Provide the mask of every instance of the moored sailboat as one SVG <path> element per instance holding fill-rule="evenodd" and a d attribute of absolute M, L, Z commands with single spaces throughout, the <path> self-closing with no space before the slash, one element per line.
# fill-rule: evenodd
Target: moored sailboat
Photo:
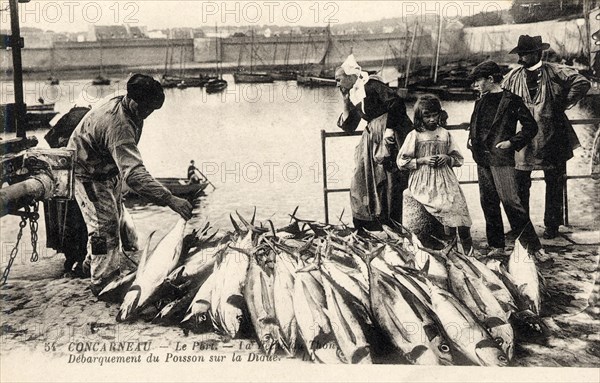
<path fill-rule="evenodd" d="M 330 67 L 329 58 L 330 55 L 333 51 L 334 44 L 329 24 L 326 29 L 327 37 L 324 54 L 319 62 L 316 66 L 321 69 L 318 72 L 309 70 L 307 70 L 303 73 L 299 73 L 296 78 L 298 85 L 313 87 L 324 86 L 336 86 L 335 73 L 335 69 Z"/>
<path fill-rule="evenodd" d="M 215 24 L 215 51 L 216 67 L 217 77 L 211 79 L 206 83 L 205 87 L 207 93 L 211 94 L 220 92 L 227 88 L 228 84 L 227 81 L 222 78 L 221 63 L 219 52 L 219 48 L 218 29 Z"/>
<path fill-rule="evenodd" d="M 244 71 L 241 65 L 241 59 L 242 55 L 240 50 L 238 66 L 239 66 L 238 71 L 233 75 L 235 83 L 271 83 L 275 80 L 270 74 L 266 73 L 260 73 L 254 72 L 254 58 L 256 54 L 254 44 L 254 31 L 252 30 L 251 38 L 250 55 L 250 65 L 249 72 Z"/>

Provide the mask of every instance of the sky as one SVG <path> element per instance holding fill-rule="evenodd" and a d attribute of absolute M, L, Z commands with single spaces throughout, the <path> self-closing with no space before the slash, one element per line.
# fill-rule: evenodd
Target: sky
<path fill-rule="evenodd" d="M 352 1 L 348 0 L 336 1 L 315 1 L 311 0 L 279 1 L 269 0 L 261 1 L 147 0 L 131 1 L 127 0 L 67 1 L 32 0 L 28 3 L 20 5 L 20 14 L 21 26 L 38 28 L 60 32 L 86 31 L 89 24 L 104 25 L 129 25 L 146 26 L 149 30 L 178 27 L 212 27 L 216 24 L 229 26 L 244 25 L 254 25 L 259 26 L 272 24 L 284 26 L 311 26 L 362 21 L 373 21 L 385 18 L 405 17 L 428 14 L 441 14 L 449 20 L 455 20 L 459 17 L 467 16 L 484 11 L 497 11 L 510 8 L 511 0 L 485 1 L 468 0 L 456 1 Z M 2 29 L 7 28 L 10 22 L 7 0 L 0 0 Z"/>

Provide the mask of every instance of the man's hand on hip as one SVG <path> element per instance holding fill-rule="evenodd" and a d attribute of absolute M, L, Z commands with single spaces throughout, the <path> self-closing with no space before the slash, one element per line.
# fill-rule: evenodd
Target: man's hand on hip
<path fill-rule="evenodd" d="M 190 202 L 184 199 L 174 196 L 172 196 L 168 204 L 169 207 L 187 221 L 192 217 L 192 213 L 193 207 Z"/>

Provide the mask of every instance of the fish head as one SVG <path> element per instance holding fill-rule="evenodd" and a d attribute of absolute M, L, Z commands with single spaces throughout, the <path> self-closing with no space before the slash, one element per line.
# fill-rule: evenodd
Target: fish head
<path fill-rule="evenodd" d="M 261 344 L 265 353 L 270 356 L 274 355 L 278 349 L 278 345 L 283 344 L 281 339 L 280 330 L 278 325 L 274 323 L 262 323 L 266 325 L 265 331 L 263 335 L 261 336 L 260 341 Z"/>
<path fill-rule="evenodd" d="M 236 294 L 228 297 L 223 309 L 223 315 L 222 320 L 226 331 L 234 338 L 236 337 L 239 332 L 246 317 L 244 313 L 246 306 L 243 296 Z"/>
<path fill-rule="evenodd" d="M 495 366 L 502 367 L 508 365 L 508 358 L 505 353 L 501 350 L 496 341 L 490 338 L 479 341 L 475 347 L 475 352 L 479 360 L 483 366 Z"/>
<path fill-rule="evenodd" d="M 508 323 L 499 318 L 491 317 L 485 324 L 488 331 L 498 345 L 504 352 L 508 358 L 508 360 L 511 360 L 513 355 L 514 341 L 514 332 L 511 324 Z"/>
<path fill-rule="evenodd" d="M 457 352 L 449 342 L 441 336 L 439 335 L 431 339 L 430 342 L 432 349 L 436 354 L 440 364 L 445 365 L 454 365 L 454 352 Z"/>

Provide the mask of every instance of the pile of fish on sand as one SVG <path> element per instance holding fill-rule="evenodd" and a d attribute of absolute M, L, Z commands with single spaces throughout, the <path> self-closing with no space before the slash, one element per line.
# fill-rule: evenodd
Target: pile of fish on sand
<path fill-rule="evenodd" d="M 197 333 L 215 331 L 227 338 L 255 338 L 266 355 L 303 356 L 320 363 L 402 363 L 421 365 L 468 365 L 505 366 L 510 364 L 520 334 L 546 333 L 547 329 L 539 318 L 542 288 L 535 262 L 518 240 L 508 262 L 490 261 L 486 264 L 469 254 L 465 254 L 458 239 L 439 250 L 425 249 L 415 236 L 398 224 L 393 227 L 384 226 L 384 232 L 357 232 L 344 225 L 329 225 L 297 218 L 294 211 L 290 225 L 276 229 L 270 220 L 260 225 L 237 214 L 238 221 L 231 217 L 234 229 L 218 238 L 208 223 L 202 230 L 185 235 L 186 223 L 182 220 L 150 251 L 151 233 L 136 270 L 110 283 L 100 294 L 100 298 L 122 301 L 116 321 L 127 321 L 141 318 L 165 325 L 178 325 Z"/>

